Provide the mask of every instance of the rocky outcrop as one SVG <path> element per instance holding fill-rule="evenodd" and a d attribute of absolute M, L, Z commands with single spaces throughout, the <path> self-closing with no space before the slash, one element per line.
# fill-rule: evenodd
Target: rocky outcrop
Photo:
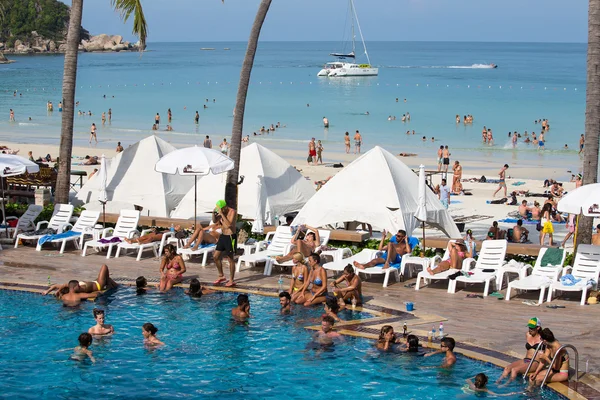
<path fill-rule="evenodd" d="M 0 43 L 0 50 L 6 53 L 19 54 L 48 53 L 64 53 L 66 50 L 66 41 L 62 42 L 57 42 L 43 38 L 36 31 L 32 31 L 29 40 L 15 40 L 13 46 L 9 47 L 4 43 Z M 100 34 L 81 41 L 78 49 L 83 52 L 108 52 L 135 51 L 139 51 L 139 43 L 133 44 L 127 41 L 123 42 L 123 37 L 119 35 L 114 35 Z"/>
<path fill-rule="evenodd" d="M 14 61 L 12 60 L 8 60 L 1 51 L 0 54 L 0 64 L 6 64 L 11 63 Z"/>

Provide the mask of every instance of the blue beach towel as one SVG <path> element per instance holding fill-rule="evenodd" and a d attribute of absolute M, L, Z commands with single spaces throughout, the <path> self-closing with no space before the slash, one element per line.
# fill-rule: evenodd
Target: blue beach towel
<path fill-rule="evenodd" d="M 511 184 L 513 185 L 511 186 L 520 186 L 525 184 L 527 182 L 519 181 Z"/>
<path fill-rule="evenodd" d="M 50 235 L 46 235 L 42 236 L 39 240 L 39 244 L 42 245 L 47 242 L 49 241 L 66 238 L 78 236 L 82 235 L 81 234 L 80 232 L 67 231 L 59 234 Z"/>
<path fill-rule="evenodd" d="M 565 286 L 573 286 L 582 280 L 575 277 L 571 274 L 568 274 L 561 277 L 561 283 Z"/>

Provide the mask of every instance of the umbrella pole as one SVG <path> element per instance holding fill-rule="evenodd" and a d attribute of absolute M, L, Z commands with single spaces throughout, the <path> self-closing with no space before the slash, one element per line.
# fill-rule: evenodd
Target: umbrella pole
<path fill-rule="evenodd" d="M 101 203 L 103 204 L 103 228 L 106 228 L 105 210 L 105 206 L 106 202 Z"/>
<path fill-rule="evenodd" d="M 194 175 L 194 229 L 196 229 L 197 223 L 197 177 L 198 176 Z"/>
<path fill-rule="evenodd" d="M 425 256 L 426 245 L 425 236 L 425 221 L 423 221 L 422 224 L 423 243 L 423 245 L 420 256 L 423 257 Z"/>
<path fill-rule="evenodd" d="M 8 224 L 6 220 L 5 205 L 5 195 L 3 181 L 4 177 L 0 177 L 0 184 L 2 195 L 2 214 L 4 221 L 6 238 L 8 239 L 9 238 L 8 229 Z"/>

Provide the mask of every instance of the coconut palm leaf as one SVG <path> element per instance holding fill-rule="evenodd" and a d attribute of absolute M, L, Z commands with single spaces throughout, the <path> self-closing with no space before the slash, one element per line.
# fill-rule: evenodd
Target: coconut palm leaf
<path fill-rule="evenodd" d="M 148 32 L 148 27 L 142 7 L 141 0 L 111 0 L 111 3 L 115 10 L 120 13 L 122 19 L 125 23 L 133 13 L 133 28 L 132 33 L 138 37 L 140 42 L 140 51 L 144 51 Z"/>

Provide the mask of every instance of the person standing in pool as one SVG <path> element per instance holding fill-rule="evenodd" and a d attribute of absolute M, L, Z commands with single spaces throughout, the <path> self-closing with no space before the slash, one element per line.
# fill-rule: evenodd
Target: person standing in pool
<path fill-rule="evenodd" d="M 347 301 L 355 300 L 354 305 L 362 306 L 362 292 L 361 288 L 362 284 L 360 277 L 356 274 L 352 265 L 348 264 L 344 269 L 342 276 L 331 283 L 334 288 L 333 293 L 340 301 L 340 303 L 345 303 Z M 338 285 L 345 281 L 347 286 L 343 288 L 338 287 Z"/>
<path fill-rule="evenodd" d="M 151 346 L 155 346 L 164 345 L 164 343 L 157 338 L 156 334 L 159 330 L 151 323 L 145 323 L 142 327 L 142 332 L 144 339 L 144 344 Z"/>
<path fill-rule="evenodd" d="M 96 321 L 96 325 L 88 329 L 88 334 L 99 336 L 110 335 L 114 333 L 114 328 L 112 325 L 104 324 L 105 318 L 105 313 L 103 309 L 93 308 L 93 315 Z"/>
<path fill-rule="evenodd" d="M 455 340 L 450 337 L 446 337 L 441 340 L 440 350 L 425 354 L 424 356 L 427 357 L 439 354 L 445 354 L 445 357 L 440 367 L 444 368 L 448 368 L 452 366 L 456 363 L 456 357 L 453 352 L 455 345 Z"/>
<path fill-rule="evenodd" d="M 308 263 L 311 269 L 309 276 L 300 294 L 306 298 L 304 306 L 310 306 L 320 304 L 325 301 L 327 294 L 327 275 L 325 269 L 320 264 L 320 256 L 312 252 L 308 258 Z M 310 295 L 305 294 L 310 284 L 311 286 Z"/>
<path fill-rule="evenodd" d="M 171 244 L 167 244 L 164 248 L 159 271 L 161 277 L 159 287 L 160 292 L 166 292 L 172 289 L 174 285 L 183 281 L 183 275 L 186 271 L 186 266 L 181 256 L 177 254 L 176 248 Z"/>
<path fill-rule="evenodd" d="M 388 351 L 393 350 L 396 344 L 396 338 L 393 327 L 390 325 L 384 325 L 381 329 L 378 341 L 376 342 L 376 346 L 378 350 Z"/>
<path fill-rule="evenodd" d="M 292 303 L 290 294 L 285 291 L 280 293 L 279 292 L 280 312 L 282 314 L 290 314 L 291 312 L 291 305 Z"/>
<path fill-rule="evenodd" d="M 222 233 L 217 242 L 214 254 L 214 259 L 218 272 L 218 277 L 214 284 L 220 284 L 228 280 L 224 277 L 222 261 L 224 257 L 227 259 L 230 271 L 230 278 L 225 286 L 230 287 L 235 286 L 234 275 L 235 277 L 235 270 L 234 255 L 236 250 L 237 238 L 236 226 L 237 218 L 237 210 L 228 206 L 225 200 L 218 200 L 216 203 L 215 213 L 221 218 Z"/>
<path fill-rule="evenodd" d="M 239 321 L 243 321 L 247 320 L 250 316 L 250 306 L 249 297 L 245 294 L 239 294 L 237 298 L 237 307 L 232 308 L 231 314 L 234 318 Z"/>
<path fill-rule="evenodd" d="M 323 338 L 332 339 L 340 339 L 341 335 L 333 330 L 334 325 L 335 321 L 331 316 L 327 315 L 322 317 L 321 331 L 318 331 L 316 338 L 318 342 L 324 344 L 331 344 L 331 341 L 327 341 L 327 343 L 323 343 L 322 340 Z"/>

